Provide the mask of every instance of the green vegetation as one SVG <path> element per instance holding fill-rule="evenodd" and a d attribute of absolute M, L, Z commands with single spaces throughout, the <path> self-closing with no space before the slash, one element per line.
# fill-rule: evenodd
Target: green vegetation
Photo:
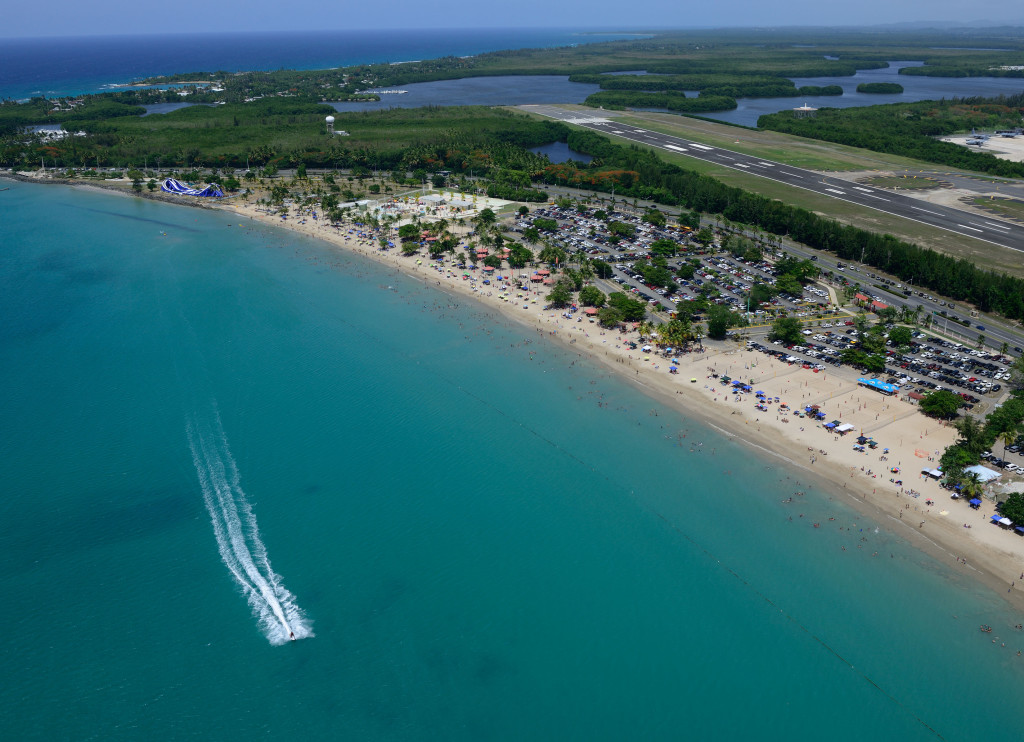
<path fill-rule="evenodd" d="M 920 402 L 919 407 L 925 415 L 942 419 L 951 419 L 955 417 L 959 409 L 963 404 L 963 399 L 958 395 L 946 390 L 939 390 L 928 393 Z"/>
<path fill-rule="evenodd" d="M 49 165 L 65 168 L 124 165 L 187 168 L 195 167 L 244 168 L 309 166 L 434 172 L 441 170 L 499 176 L 495 187 L 514 190 L 530 183 L 530 175 L 515 181 L 514 173 L 531 173 L 548 161 L 523 148 L 565 139 L 567 130 L 562 124 L 537 120 L 504 110 L 476 107 L 406 109 L 340 114 L 327 106 L 290 99 L 269 98 L 249 103 L 193 107 L 158 116 L 119 115 L 107 118 L 109 107 L 98 107 L 95 118 L 86 117 L 95 109 L 90 98 L 78 113 L 73 127 L 86 134 L 47 142 L 40 137 L 8 136 L 0 139 L 0 166 L 36 167 L 43 156 Z M 16 104 L 0 105 L 0 130 L 10 121 L 23 119 Z M 323 122 L 326 114 L 336 115 L 336 128 L 348 130 L 349 137 L 327 136 Z M 528 189 L 520 195 L 536 198 Z"/>
<path fill-rule="evenodd" d="M 702 113 L 736 109 L 737 104 L 733 97 L 712 95 L 708 96 L 702 95 L 696 98 L 687 98 L 681 93 L 647 93 L 632 91 L 604 91 L 588 96 L 584 104 L 596 108 L 616 109 L 629 108 L 661 108 L 678 113 Z"/>
<path fill-rule="evenodd" d="M 626 294 L 619 292 L 613 292 L 607 298 L 608 305 L 612 308 L 616 310 L 623 321 L 638 322 L 642 321 L 646 318 L 647 306 L 642 300 L 630 298 Z"/>
<path fill-rule="evenodd" d="M 856 89 L 857 93 L 876 94 L 899 94 L 904 92 L 904 88 L 901 84 L 880 82 L 878 83 L 859 83 Z"/>
<path fill-rule="evenodd" d="M 1015 492 L 1008 495 L 1002 506 L 1001 514 L 1010 519 L 1013 523 L 1018 524 L 1024 523 L 1024 493 Z"/>
<path fill-rule="evenodd" d="M 939 141 L 935 137 L 967 131 L 973 128 L 1008 128 L 1018 125 L 1024 112 L 1024 93 L 1013 96 L 1001 96 L 994 98 L 969 98 L 894 104 L 842 109 L 825 108 L 818 111 L 815 117 L 799 118 L 789 111 L 761 116 L 757 122 L 760 127 L 811 138 L 916 158 L 928 162 L 1006 177 L 1024 177 L 1024 163 L 1000 159 L 989 153 L 972 150 L 957 144 Z"/>
<path fill-rule="evenodd" d="M 774 320 L 769 336 L 769 340 L 778 340 L 787 344 L 797 344 L 801 339 L 801 323 L 794 317 L 784 316 Z"/>

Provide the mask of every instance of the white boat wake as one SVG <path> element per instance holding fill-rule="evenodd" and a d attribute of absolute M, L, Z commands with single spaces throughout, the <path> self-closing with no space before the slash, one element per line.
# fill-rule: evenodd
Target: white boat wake
<path fill-rule="evenodd" d="M 206 507 L 210 515 L 221 558 L 246 597 L 260 628 L 271 644 L 280 645 L 289 641 L 313 637 L 311 624 L 272 568 L 258 530 L 256 519 L 240 482 L 240 474 L 231 453 L 219 416 L 214 412 L 215 426 L 204 426 L 193 420 L 187 426 L 188 439 Z"/>

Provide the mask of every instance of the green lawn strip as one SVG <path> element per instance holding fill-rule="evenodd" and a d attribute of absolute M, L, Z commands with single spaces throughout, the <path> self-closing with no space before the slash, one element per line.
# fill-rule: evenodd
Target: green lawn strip
<path fill-rule="evenodd" d="M 979 206 L 1013 218 L 1024 220 L 1024 201 L 1006 199 L 977 197 L 972 202 Z"/>
<path fill-rule="evenodd" d="M 908 176 L 879 176 L 869 178 L 866 182 L 877 187 L 886 188 L 892 188 L 904 190 L 924 190 L 933 189 L 941 187 L 941 182 L 928 177 Z"/>

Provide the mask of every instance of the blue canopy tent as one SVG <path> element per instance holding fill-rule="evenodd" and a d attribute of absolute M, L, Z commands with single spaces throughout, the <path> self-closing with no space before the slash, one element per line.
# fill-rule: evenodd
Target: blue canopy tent
<path fill-rule="evenodd" d="M 982 502 L 980 499 L 974 498 L 969 501 L 969 504 L 972 508 L 977 509 L 981 506 Z"/>

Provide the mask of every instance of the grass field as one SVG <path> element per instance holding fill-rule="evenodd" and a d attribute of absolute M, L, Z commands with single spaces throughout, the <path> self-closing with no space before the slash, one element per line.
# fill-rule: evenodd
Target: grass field
<path fill-rule="evenodd" d="M 904 190 L 927 190 L 941 187 L 941 183 L 933 178 L 914 176 L 880 176 L 868 178 L 865 182 L 880 188 L 890 188 Z"/>

